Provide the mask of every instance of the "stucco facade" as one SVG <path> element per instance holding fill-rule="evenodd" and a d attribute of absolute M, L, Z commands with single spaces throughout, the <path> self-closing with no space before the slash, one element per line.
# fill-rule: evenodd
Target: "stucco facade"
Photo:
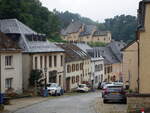
<path fill-rule="evenodd" d="M 104 70 L 104 59 L 101 57 L 97 57 L 99 58 L 93 58 L 91 59 L 92 63 L 92 76 L 93 84 L 95 88 L 98 88 L 98 84 L 104 81 L 105 77 Z"/>
<path fill-rule="evenodd" d="M 138 88 L 137 79 L 138 81 L 138 56 L 137 58 L 138 54 L 138 45 L 136 41 L 134 41 L 134 42 L 130 44 L 124 49 L 123 50 L 123 81 L 125 85 L 129 85 L 129 87 L 132 91 L 137 92 Z"/>
<path fill-rule="evenodd" d="M 91 25 L 86 25 L 79 22 L 73 22 L 64 30 L 62 30 L 61 37 L 64 40 L 70 42 L 84 42 L 89 43 L 87 42 L 92 42 L 96 43 L 94 42 L 110 43 L 112 39 L 111 34 L 111 32 L 109 31 L 100 31 L 95 27 L 97 26 Z"/>
<path fill-rule="evenodd" d="M 146 2 L 145 0 L 144 5 L 145 14 L 143 14 L 144 16 L 144 29 L 139 31 L 139 92 L 142 93 L 149 93 L 150 95 L 150 85 L 149 87 L 150 80 L 150 76 L 149 78 L 150 73 L 149 69 L 150 63 L 150 58 L 149 60 L 150 53 L 149 48 L 150 50 L 150 43 L 149 45 L 150 39 L 150 20 L 149 22 L 150 18 L 150 1 L 148 1 Z"/>
<path fill-rule="evenodd" d="M 22 93 L 22 53 L 20 52 L 14 52 L 16 51 L 8 52 L 6 51 L 1 53 L 0 51 L 0 64 L 1 69 L 0 74 L 1 72 L 0 76 L 1 74 L 1 92 L 4 93 L 10 88 L 13 89 L 13 92 L 20 93 Z M 11 65 L 7 66 L 6 64 L 7 60 L 6 62 L 6 57 L 7 57 L 10 56 L 11 58 Z"/>
<path fill-rule="evenodd" d="M 43 72 L 44 77 L 45 75 L 45 70 L 44 70 L 46 67 L 46 77 L 47 83 L 52 83 L 50 82 L 57 83 L 62 87 L 64 87 L 64 61 L 65 55 L 62 51 L 62 53 L 60 52 L 58 53 L 38 53 L 32 54 L 32 62 L 33 60 L 32 64 L 33 62 L 32 67 L 33 65 L 32 69 L 36 70 L 34 69 L 42 70 Z"/>

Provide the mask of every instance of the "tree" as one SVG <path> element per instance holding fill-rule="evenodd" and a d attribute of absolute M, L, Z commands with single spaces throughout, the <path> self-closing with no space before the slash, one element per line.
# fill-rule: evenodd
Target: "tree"
<path fill-rule="evenodd" d="M 119 15 L 121 16 L 116 16 L 113 18 L 105 19 L 105 22 L 98 25 L 98 28 L 101 30 L 108 30 L 112 32 L 112 35 L 113 39 L 118 40 L 118 41 L 122 40 L 126 42 L 128 42 L 130 40 L 134 40 L 135 38 L 135 33 L 137 26 L 137 18 L 134 16 L 128 15 L 124 16 L 126 15 Z"/>
<path fill-rule="evenodd" d="M 56 39 L 54 38 L 57 37 L 59 38 L 60 27 L 60 23 L 58 18 L 54 13 L 49 11 L 45 6 L 44 8 L 39 0 L 1 0 L 0 3 L 0 19 L 10 19 L 15 18 L 19 20 L 30 27 L 34 30 L 40 33 L 46 34 L 48 38 Z"/>
<path fill-rule="evenodd" d="M 35 81 L 36 83 L 38 79 L 39 80 L 42 76 L 41 77 L 42 71 L 40 70 L 32 70 L 30 75 L 29 82 L 31 86 L 35 86 Z"/>

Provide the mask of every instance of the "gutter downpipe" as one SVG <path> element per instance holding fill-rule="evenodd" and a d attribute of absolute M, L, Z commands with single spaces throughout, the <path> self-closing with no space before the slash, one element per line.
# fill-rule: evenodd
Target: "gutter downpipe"
<path fill-rule="evenodd" d="M 139 40 L 139 31 L 137 31 L 136 35 L 137 33 L 137 38 L 138 50 L 138 77 L 137 81 L 138 89 L 138 93 L 140 93 L 140 49 L 139 45 L 140 47 Z"/>

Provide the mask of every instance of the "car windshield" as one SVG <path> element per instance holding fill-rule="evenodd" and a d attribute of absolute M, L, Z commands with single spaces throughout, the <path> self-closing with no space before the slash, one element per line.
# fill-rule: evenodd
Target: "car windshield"
<path fill-rule="evenodd" d="M 124 86 L 109 86 L 107 87 L 110 92 L 118 92 L 122 91 L 123 87 Z"/>
<path fill-rule="evenodd" d="M 53 83 L 53 85 L 52 83 L 50 87 L 57 87 L 57 84 Z"/>
<path fill-rule="evenodd" d="M 84 85 L 79 85 L 80 88 L 84 88 Z"/>

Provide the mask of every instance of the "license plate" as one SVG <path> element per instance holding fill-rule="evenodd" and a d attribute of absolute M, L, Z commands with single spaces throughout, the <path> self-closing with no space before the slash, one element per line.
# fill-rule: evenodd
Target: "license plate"
<path fill-rule="evenodd" d="M 110 93 L 116 95 L 119 93 Z"/>

